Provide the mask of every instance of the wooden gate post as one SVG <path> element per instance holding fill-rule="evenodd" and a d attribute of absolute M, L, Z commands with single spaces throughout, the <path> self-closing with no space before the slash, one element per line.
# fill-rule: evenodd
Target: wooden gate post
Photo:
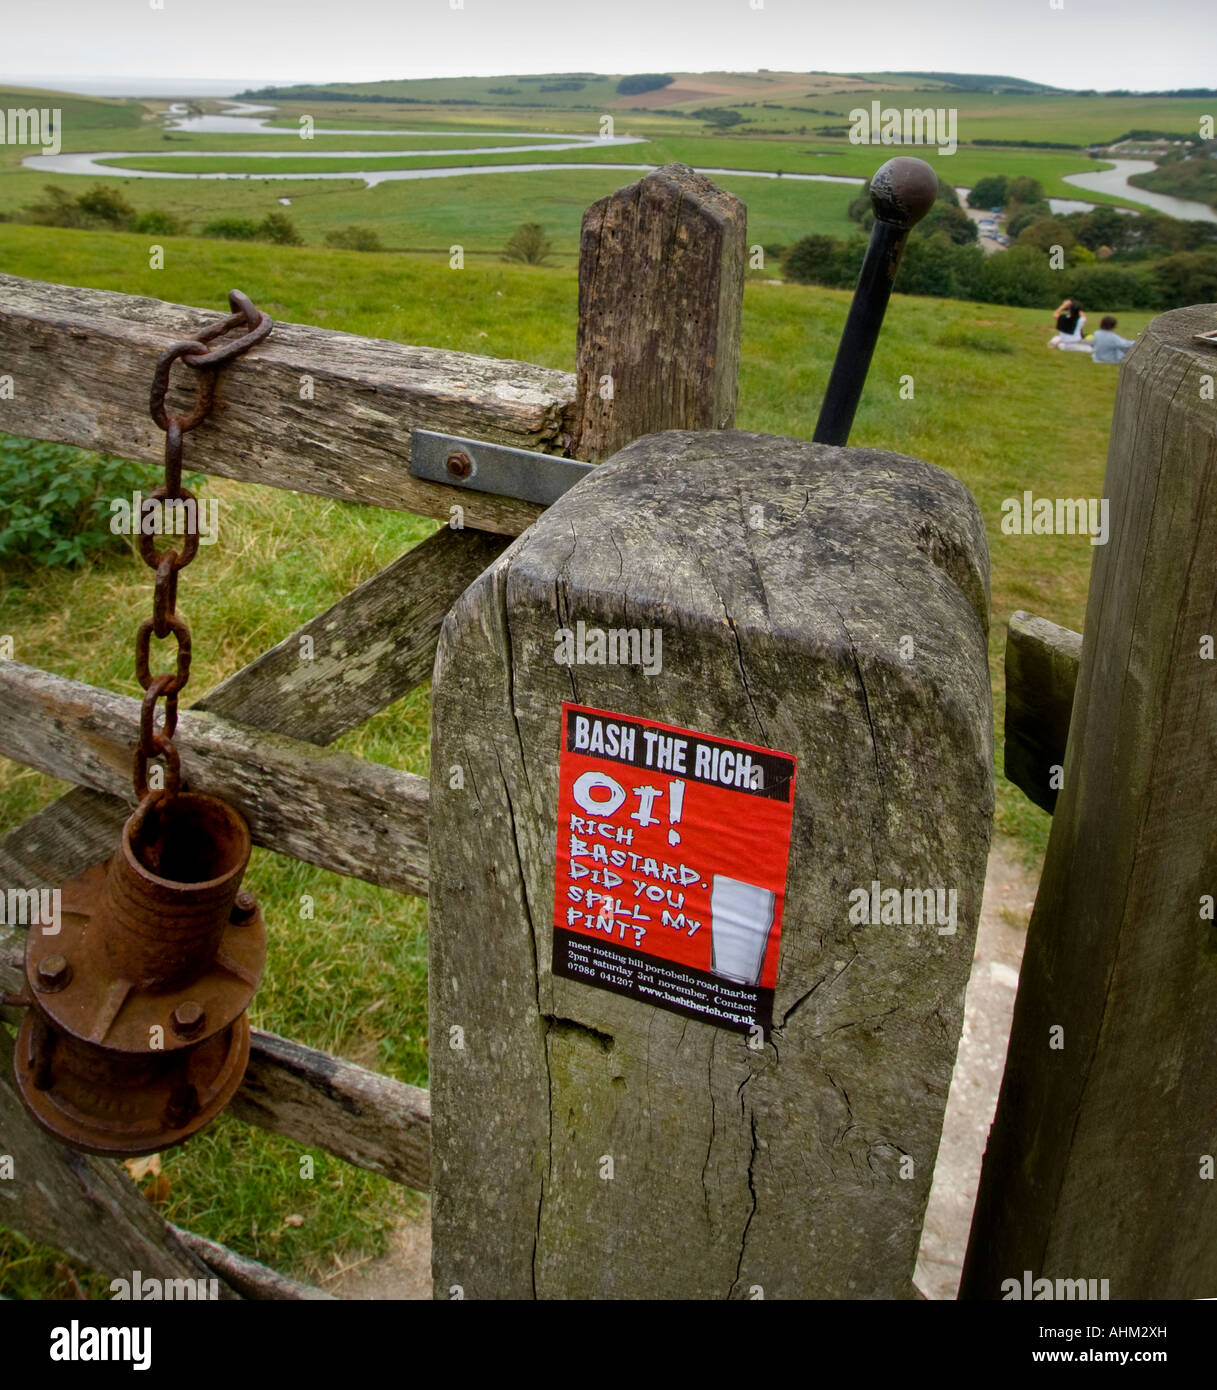
<path fill-rule="evenodd" d="M 687 1298 L 908 1297 L 961 1022 L 985 873 L 992 803 L 991 700 L 987 660 L 988 556 L 982 520 L 964 486 L 917 459 L 738 432 L 668 432 L 637 440 L 564 496 L 469 588 L 446 619 L 436 663 L 433 702 L 430 937 L 434 1273 L 437 1297 Z M 557 903 L 564 957 L 596 947 L 588 975 L 555 974 L 555 879 L 558 850 L 597 859 L 570 839 L 584 824 L 558 812 L 564 701 L 704 736 L 698 747 L 727 740 L 794 756 L 797 768 L 776 973 L 770 1032 L 739 1025 L 742 992 L 716 954 L 731 941 L 721 898 L 704 929 L 702 969 L 670 965 L 692 936 L 651 917 L 658 958 L 621 946 L 618 918 L 667 872 L 642 866 L 617 890 L 623 908 L 606 922 L 567 929 L 569 897 Z M 679 831 L 667 810 L 671 865 L 715 854 L 744 885 L 763 883 L 760 867 L 734 846 L 760 813 L 737 769 L 725 816 L 698 826 L 707 783 L 689 777 Z M 609 849 L 628 848 L 634 798 L 613 815 Z M 631 960 L 657 969 L 651 989 L 619 992 Z M 595 661 L 595 632 L 617 636 L 618 663 Z M 752 841 L 757 860 L 781 853 L 776 843 Z"/>
<path fill-rule="evenodd" d="M 672 163 L 594 203 L 584 215 L 580 245 L 576 420 L 571 454 L 583 460 L 597 463 L 641 435 L 666 428 L 728 429 L 735 421 L 745 257 L 746 210 L 740 200 L 688 166 Z"/>
<path fill-rule="evenodd" d="M 1191 336 L 1214 325 L 1214 307 L 1167 312 L 1150 323 L 1121 367 L 1105 484 L 1111 539 L 1096 550 L 1062 784 L 1024 957 L 1004 1079 L 981 1180 L 960 1297 L 1018 1296 L 1027 1270 L 1033 1279 L 1107 1280 L 1111 1299 L 1187 1299 L 1217 1296 L 1217 1077 L 1212 1054 L 1217 1025 L 1217 930 L 1212 919 L 1212 895 L 1217 894 L 1217 618 L 1217 405 L 1217 352 Z"/>

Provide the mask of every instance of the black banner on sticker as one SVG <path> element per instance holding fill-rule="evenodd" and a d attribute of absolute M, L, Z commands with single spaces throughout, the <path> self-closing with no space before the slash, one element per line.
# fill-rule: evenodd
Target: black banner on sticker
<path fill-rule="evenodd" d="M 774 990 L 762 987 L 739 984 L 686 965 L 643 954 L 604 940 L 597 940 L 556 928 L 553 941 L 553 974 L 614 992 L 731 1030 L 750 1034 L 758 1025 L 768 1038 L 772 1025 Z"/>
<path fill-rule="evenodd" d="M 794 757 L 733 741 L 646 722 L 638 722 L 610 714 L 567 705 L 563 748 L 570 753 L 578 753 L 691 781 L 786 803 L 791 802 L 795 765 Z"/>

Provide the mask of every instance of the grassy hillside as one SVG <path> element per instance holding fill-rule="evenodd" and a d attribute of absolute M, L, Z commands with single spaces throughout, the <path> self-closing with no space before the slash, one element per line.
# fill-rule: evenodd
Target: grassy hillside
<path fill-rule="evenodd" d="M 990 645 L 999 765 L 1005 619 L 1020 606 L 1080 628 L 1092 549 L 1084 537 L 1003 537 L 999 528 L 1001 500 L 1027 489 L 1056 497 L 1100 494 L 1116 374 L 1081 357 L 1044 351 L 1048 313 L 895 296 L 854 430 L 854 442 L 899 450 L 940 464 L 971 487 L 987 523 L 992 554 L 993 627 Z M 237 284 L 277 318 L 573 369 L 577 284 L 573 269 L 477 264 L 452 272 L 443 258 L 345 253 L 167 238 L 165 269 L 148 269 L 146 237 L 0 225 L 0 264 L 13 273 L 217 308 Z M 427 1076 L 426 934 L 424 904 L 258 851 L 247 879 L 265 905 L 271 942 L 266 979 L 252 1009 L 253 1023 L 423 1085 Z M 200 695 L 429 533 L 433 524 L 416 518 L 212 479 L 202 492 L 222 502 L 223 543 L 203 553 L 184 579 L 180 602 L 195 631 L 192 691 Z M 317 1179 L 299 1180 L 298 1146 L 223 1118 L 202 1139 L 165 1155 L 154 1195 L 168 1218 L 286 1270 L 323 1280 L 334 1266 L 377 1250 L 411 1200 L 394 1185 L 316 1154 Z M 133 634 L 149 603 L 147 571 L 122 550 L 78 572 L 0 565 L 0 632 L 13 635 L 16 659 L 130 694 Z M 739 424 L 746 428 L 809 438 L 847 309 L 848 294 L 753 282 L 745 293 Z M 339 742 L 350 752 L 420 773 L 428 769 L 429 693 L 423 688 Z M 54 1257 L 0 1231 L 0 1296 L 42 1296 L 63 1281 Z M 9 830 L 64 789 L 50 780 L 0 759 L 0 831 Z M 1033 857 L 1041 851 L 1049 819 L 999 779 L 998 824 Z M 316 899 L 316 921 L 297 931 L 298 904 L 304 892 Z M 465 194 L 452 189 L 454 215 L 481 226 Z M 587 200 L 585 188 L 569 197 L 572 221 Z M 900 399 L 900 380 L 914 378 L 914 400 Z M 1145 316 L 1126 315 L 1120 325 L 1131 336 Z M 88 470 L 90 457 L 76 454 L 63 466 Z"/>
<path fill-rule="evenodd" d="M 63 178 L 57 182 L 75 196 L 101 183 L 118 189 L 137 210 L 167 209 L 182 217 L 193 231 L 220 216 L 260 219 L 272 211 L 287 211 L 307 242 L 320 246 L 327 232 L 351 224 L 373 227 L 389 249 L 441 251 L 446 260 L 449 246 L 460 243 L 471 254 L 499 255 L 512 231 L 523 222 L 539 221 L 553 240 L 558 258 L 572 261 L 577 254 L 581 217 L 588 204 L 642 175 L 593 167 L 585 171 L 466 176 L 419 182 L 386 183 L 372 188 L 347 180 L 283 183 L 264 180 L 175 183 L 146 180 Z M 858 190 L 855 185 L 723 177 L 715 181 L 744 199 L 749 209 L 749 236 L 751 242 L 785 244 L 812 232 L 847 234 L 852 228 L 845 211 Z M 0 171 L 0 212 L 15 212 L 41 194 L 43 184 L 56 181 Z M 290 197 L 291 208 L 281 208 L 280 197 Z M 155 238 L 168 247 L 173 238 Z"/>
<path fill-rule="evenodd" d="M 617 95 L 617 76 L 571 76 L 423 79 L 310 88 L 275 88 L 273 101 L 332 120 L 331 101 L 316 99 L 326 92 L 385 103 L 398 98 L 435 117 L 465 105 L 480 120 L 484 106 L 514 112 L 543 109 L 553 121 L 575 120 L 589 113 L 629 114 L 666 125 L 689 121 L 691 113 L 708 106 L 738 110 L 754 132 L 775 129 L 815 136 L 819 128 L 847 121 L 850 109 L 877 97 L 890 106 L 945 106 L 957 109 L 961 142 L 989 139 L 1045 141 L 1082 146 L 1109 141 L 1133 128 L 1198 129 L 1199 118 L 1212 110 L 1212 98 L 1120 97 L 1089 96 L 1043 88 L 1016 78 L 950 75 L 876 73 L 848 75 L 773 72 L 765 73 L 673 73 L 673 85 L 636 96 Z M 546 91 L 545 87 L 581 81 L 580 90 Z M 948 76 L 964 87 L 946 85 Z"/>
<path fill-rule="evenodd" d="M 343 95 L 378 100 L 404 99 L 422 103 L 485 104 L 496 106 L 543 106 L 557 108 L 609 109 L 639 105 L 659 107 L 710 101 L 724 104 L 761 95 L 773 99 L 845 90 L 881 90 L 912 85 L 903 81 L 872 81 L 865 78 L 828 74 L 773 72 L 741 73 L 668 73 L 675 79 L 672 84 L 633 96 L 619 93 L 617 88 L 623 74 L 606 75 L 582 72 L 506 76 L 409 79 L 253 89 L 248 98 L 295 101 L 322 96 L 339 100 Z"/>
<path fill-rule="evenodd" d="M 62 114 L 65 149 L 70 132 L 106 129 L 135 129 L 147 113 L 142 103 L 126 99 L 91 97 L 35 88 L 0 86 L 0 107 L 39 108 L 58 109 Z"/>

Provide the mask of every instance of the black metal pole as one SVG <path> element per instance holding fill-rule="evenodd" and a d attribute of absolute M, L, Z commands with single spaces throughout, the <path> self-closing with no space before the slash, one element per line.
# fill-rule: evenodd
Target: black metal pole
<path fill-rule="evenodd" d="M 910 229 L 933 207 L 939 182 L 933 168 L 923 160 L 902 156 L 891 159 L 878 170 L 871 180 L 870 193 L 875 222 L 813 437 L 814 442 L 838 445 L 846 444 Z"/>

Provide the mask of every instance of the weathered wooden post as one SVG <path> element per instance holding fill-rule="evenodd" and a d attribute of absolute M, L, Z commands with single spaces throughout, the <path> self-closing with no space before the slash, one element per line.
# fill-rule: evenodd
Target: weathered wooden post
<path fill-rule="evenodd" d="M 1019 1297 L 1038 1280 L 1106 1280 L 1111 1299 L 1212 1297 L 1217 1291 L 1217 1075 L 1211 1055 L 1217 1023 L 1217 938 L 1212 907 L 1217 881 L 1217 662 L 1214 658 L 1217 534 L 1212 515 L 1217 488 L 1217 353 L 1191 337 L 1213 325 L 1214 305 L 1166 313 L 1152 321 L 1121 368 L 1105 487 L 1111 510 L 1111 542 L 1096 550 L 1064 774 L 1023 964 L 1004 1081 L 982 1175 L 961 1297 Z"/>
<path fill-rule="evenodd" d="M 1011 615 L 1008 625 L 1005 659 L 1006 704 L 1004 730 L 1005 776 L 1042 809 L 1053 812 L 1058 798 L 1082 648 L 1082 635 L 1020 609 Z"/>
<path fill-rule="evenodd" d="M 942 471 L 909 457 L 743 433 L 669 431 L 636 441 L 564 496 L 472 585 L 446 620 L 435 667 L 431 839 L 431 1081 L 433 1092 L 433 1264 L 437 1297 L 908 1297 L 959 1031 L 985 872 L 992 799 L 991 707 L 986 656 L 988 557 L 983 525 L 968 491 Z"/>
<path fill-rule="evenodd" d="M 596 202 L 584 214 L 580 248 L 577 416 L 572 451 L 577 458 L 597 463 L 642 434 L 666 428 L 728 428 L 735 422 L 743 281 L 745 269 L 745 210 L 742 203 L 695 169 L 672 163 Z"/>

